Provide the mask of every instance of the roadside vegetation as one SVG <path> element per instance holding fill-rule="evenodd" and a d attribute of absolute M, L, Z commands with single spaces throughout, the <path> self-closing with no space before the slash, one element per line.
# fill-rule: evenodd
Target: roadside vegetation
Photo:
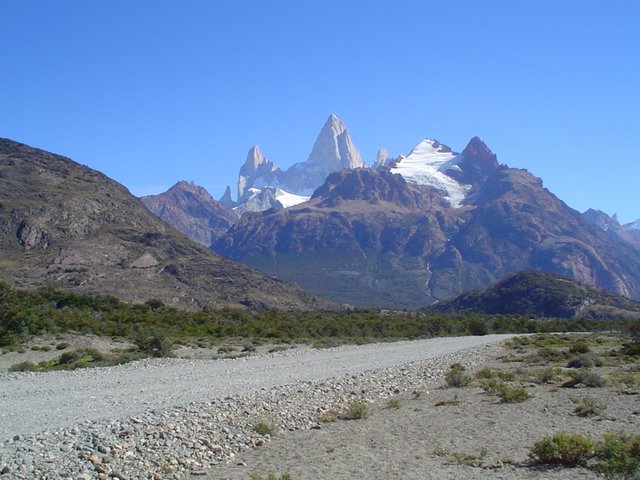
<path fill-rule="evenodd" d="M 570 331 L 587 331 L 622 328 L 624 322 L 583 319 L 559 320 L 533 320 L 529 317 L 467 314 L 442 314 L 431 312 L 380 311 L 371 309 L 357 309 L 333 312 L 317 311 L 307 312 L 267 311 L 255 313 L 241 310 L 195 311 L 180 311 L 155 300 L 133 305 L 123 303 L 114 297 L 85 295 L 65 292 L 50 288 L 44 288 L 34 292 L 16 290 L 4 282 L 0 282 L 0 346 L 15 345 L 36 334 L 74 332 L 120 337 L 140 342 L 157 343 L 151 346 L 151 351 L 166 352 L 162 339 L 174 342 L 186 339 L 262 338 L 284 343 L 296 341 L 310 343 L 320 347 L 346 343 L 360 343 L 390 339 L 406 339 L 442 336 L 496 333 L 524 333 Z"/>

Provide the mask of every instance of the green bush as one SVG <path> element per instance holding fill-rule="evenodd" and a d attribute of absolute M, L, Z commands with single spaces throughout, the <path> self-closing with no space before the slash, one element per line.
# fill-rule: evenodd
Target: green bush
<path fill-rule="evenodd" d="M 266 420 L 262 420 L 254 426 L 254 430 L 257 434 L 265 436 L 267 435 L 274 436 L 276 432 L 276 426 L 271 422 Z"/>
<path fill-rule="evenodd" d="M 588 460 L 595 455 L 595 447 L 592 441 L 578 434 L 557 433 L 551 436 L 545 437 L 541 440 L 535 443 L 531 448 L 529 455 L 534 463 L 542 465 L 564 466 L 568 467 L 585 466 Z"/>
<path fill-rule="evenodd" d="M 601 461 L 598 469 L 609 478 L 621 477 L 628 478 L 635 478 L 640 469 L 640 435 L 631 435 L 621 432 L 616 434 L 610 433 L 605 435 L 603 441 L 598 444 L 598 456 Z"/>
<path fill-rule="evenodd" d="M 173 357 L 172 348 L 172 341 L 163 335 L 156 334 L 150 335 L 146 335 L 142 334 L 137 337 L 134 342 L 141 352 L 154 357 Z"/>
<path fill-rule="evenodd" d="M 445 380 L 448 387 L 459 388 L 468 385 L 471 381 L 471 377 L 465 373 L 465 368 L 459 363 L 455 363 L 450 366 L 450 369 L 445 376 Z"/>
<path fill-rule="evenodd" d="M 340 417 L 343 420 L 352 420 L 363 419 L 367 418 L 368 414 L 368 409 L 366 404 L 357 399 L 353 399 L 347 406 L 344 412 Z"/>
<path fill-rule="evenodd" d="M 71 345 L 67 342 L 60 342 L 62 343 L 58 343 L 55 348 L 57 349 L 55 350 L 64 350 L 66 349 Z"/>
<path fill-rule="evenodd" d="M 516 386 L 511 386 L 504 383 L 498 385 L 497 394 L 503 403 L 521 403 L 531 397 L 524 387 Z"/>

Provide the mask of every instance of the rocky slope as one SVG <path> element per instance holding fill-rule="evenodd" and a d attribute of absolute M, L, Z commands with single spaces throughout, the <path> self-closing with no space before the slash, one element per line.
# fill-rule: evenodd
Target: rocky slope
<path fill-rule="evenodd" d="M 202 187 L 196 185 L 192 182 L 181 181 L 162 194 L 142 197 L 141 200 L 150 211 L 185 235 L 203 246 L 209 247 L 229 229 L 239 218 L 238 213 L 212 198 L 210 194 Z"/>
<path fill-rule="evenodd" d="M 401 157 L 380 170 L 352 169 L 330 175 L 309 202 L 283 211 L 245 215 L 213 248 L 224 255 L 270 273 L 292 279 L 310 291 L 347 303 L 412 308 L 450 297 L 471 289 L 484 288 L 510 273 L 526 269 L 549 271 L 629 297 L 640 298 L 640 254 L 631 244 L 608 234 L 562 202 L 542 185 L 542 181 L 526 171 L 500 166 L 496 157 L 479 138 L 473 138 L 459 156 L 434 140 L 423 141 L 408 157 Z"/>
<path fill-rule="evenodd" d="M 514 273 L 483 291 L 474 291 L 465 293 L 455 298 L 438 303 L 432 307 L 435 311 L 451 313 L 471 312 L 489 314 L 529 315 L 539 317 L 574 318 L 578 317 L 593 318 L 619 318 L 636 319 L 640 318 L 640 303 L 620 296 L 610 294 L 600 289 L 586 286 L 564 277 L 540 271 L 527 271 Z"/>
<path fill-rule="evenodd" d="M 288 282 L 270 277 L 224 259 L 186 238 L 148 211 L 143 204 L 122 186 L 99 172 L 78 164 L 67 158 L 40 150 L 6 139 L 0 139 L 0 270 L 0 277 L 20 287 L 53 285 L 81 292 L 114 295 L 126 301 L 134 302 L 157 298 L 169 304 L 186 308 L 236 306 L 255 308 L 315 308 L 328 305 Z"/>

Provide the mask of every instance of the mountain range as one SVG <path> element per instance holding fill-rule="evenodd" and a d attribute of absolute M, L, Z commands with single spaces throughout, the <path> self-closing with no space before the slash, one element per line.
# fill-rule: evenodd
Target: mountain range
<path fill-rule="evenodd" d="M 239 175 L 238 196 L 231 208 L 242 216 L 222 235 L 217 230 L 209 246 L 216 252 L 270 274 L 290 279 L 314 294 L 352 305 L 415 308 L 474 289 L 484 288 L 514 271 L 534 269 L 558 274 L 632 298 L 640 298 L 640 231 L 632 225 L 621 226 L 615 218 L 590 210 L 582 214 L 570 208 L 542 185 L 543 181 L 526 171 L 499 164 L 496 155 L 477 137 L 472 138 L 460 154 L 435 139 L 423 139 L 409 154 L 392 158 L 381 148 L 373 168 L 366 168 L 343 122 L 332 114 L 323 127 L 308 159 L 284 171 L 265 158 L 257 147 L 252 147 Z"/>
<path fill-rule="evenodd" d="M 194 242 L 155 216 L 123 186 L 100 173 L 66 158 L 6 139 L 0 139 L 0 278 L 20 288 L 51 286 L 89 294 L 113 295 L 125 301 L 136 302 L 158 299 L 170 305 L 187 309 L 228 307 L 258 309 L 272 308 L 293 309 L 332 308 L 333 304 L 314 297 L 290 282 L 269 276 L 223 258 Z M 167 195 L 166 203 L 157 207 L 164 212 L 172 212 L 177 223 L 181 216 L 181 209 L 192 202 L 199 207 L 190 214 L 210 214 L 218 204 L 203 190 L 189 184 L 179 184 L 177 191 L 190 193 Z M 216 224 L 206 223 L 206 228 L 189 230 L 191 234 L 208 236 L 207 228 L 220 227 L 226 218 L 231 222 L 235 213 L 215 210 Z"/>

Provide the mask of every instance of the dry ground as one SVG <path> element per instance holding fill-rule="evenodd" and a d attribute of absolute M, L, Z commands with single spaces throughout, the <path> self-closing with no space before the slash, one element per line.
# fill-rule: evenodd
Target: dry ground
<path fill-rule="evenodd" d="M 543 437 L 558 432 L 579 433 L 598 441 L 605 432 L 640 433 L 640 404 L 638 366 L 632 359 L 608 356 L 607 352 L 619 348 L 607 338 L 601 339 L 587 355 L 603 361 L 605 365 L 588 369 L 607 380 L 605 387 L 566 388 L 561 385 L 568 380 L 567 360 L 580 354 L 569 352 L 570 343 L 557 337 L 529 345 L 507 349 L 502 360 L 496 359 L 486 365 L 496 370 L 513 372 L 515 378 L 507 384 L 524 386 L 531 397 L 521 403 L 502 403 L 496 394 L 487 393 L 476 378 L 469 386 L 461 388 L 443 388 L 441 383 L 426 391 L 396 397 L 393 402 L 369 405 L 369 416 L 365 419 L 324 423 L 321 430 L 288 432 L 275 437 L 263 447 L 246 452 L 230 464 L 220 465 L 208 473 L 209 479 L 248 479 L 288 473 L 293 480 L 310 479 L 472 479 L 495 478 L 513 479 L 528 478 L 552 479 L 603 478 L 588 468 L 545 469 L 532 465 L 528 457 L 530 446 Z M 575 413 L 576 406 L 587 396 L 605 407 L 600 415 L 581 417 Z M 563 366 L 551 383 L 534 383 L 535 373 L 551 364 Z M 558 352 L 557 358 L 550 360 L 535 353 Z M 441 401 L 449 404 L 437 406 Z"/>

